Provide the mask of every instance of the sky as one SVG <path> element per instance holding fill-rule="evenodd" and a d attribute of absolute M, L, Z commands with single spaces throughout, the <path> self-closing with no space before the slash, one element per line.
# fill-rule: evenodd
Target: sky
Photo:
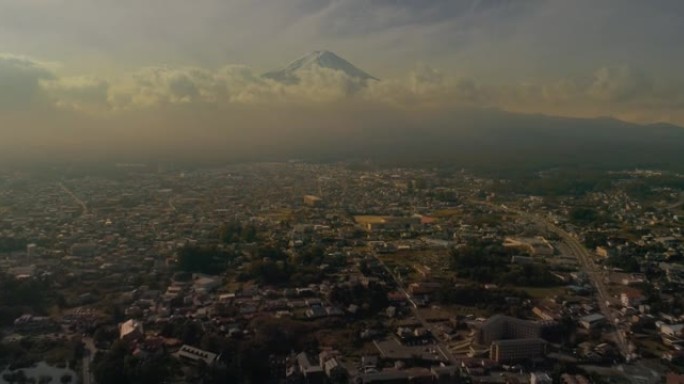
<path fill-rule="evenodd" d="M 293 126 L 342 130 L 350 126 L 368 126 L 380 120 L 389 125 L 397 115 L 419 117 L 460 108 L 492 108 L 515 112 L 577 117 L 613 117 L 636 123 L 666 122 L 684 126 L 684 2 L 675 0 L 145 0 L 0 0 L 0 150 L 20 152 L 59 148 L 65 151 L 103 150 L 116 145 L 133 148 L 187 142 L 200 148 L 206 141 L 257 145 L 275 133 L 298 134 Z M 381 80 L 359 90 L 350 86 L 354 81 L 335 71 L 313 70 L 303 74 L 300 83 L 286 85 L 260 78 L 260 74 L 279 67 L 315 49 L 329 49 Z M 350 114 L 373 117 L 368 120 L 349 119 Z"/>

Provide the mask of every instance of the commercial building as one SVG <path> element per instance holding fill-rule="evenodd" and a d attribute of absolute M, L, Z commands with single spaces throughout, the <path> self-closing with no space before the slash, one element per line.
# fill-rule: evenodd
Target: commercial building
<path fill-rule="evenodd" d="M 421 225 L 421 216 L 373 216 L 363 215 L 361 216 L 355 216 L 354 218 L 357 224 L 361 225 L 366 230 L 370 232 L 395 231 L 408 230 Z"/>
<path fill-rule="evenodd" d="M 475 339 L 480 346 L 489 346 L 490 358 L 498 362 L 515 362 L 527 359 L 543 357 L 546 353 L 546 341 L 541 337 L 546 337 L 557 327 L 557 323 L 553 321 L 530 321 L 502 315 L 496 315 L 491 317 L 480 326 Z"/>
<path fill-rule="evenodd" d="M 498 340 L 537 338 L 542 337 L 544 329 L 556 325 L 554 322 L 541 322 L 519 319 L 503 315 L 495 315 L 486 320 L 481 326 L 477 334 L 477 342 L 482 345 L 488 345 Z"/>
<path fill-rule="evenodd" d="M 520 339 L 502 340 L 494 341 L 491 345 L 489 358 L 499 363 L 511 363 L 518 362 L 530 359 L 540 358 L 546 356 L 546 348 L 547 344 L 545 340 L 539 338 L 533 339 Z"/>

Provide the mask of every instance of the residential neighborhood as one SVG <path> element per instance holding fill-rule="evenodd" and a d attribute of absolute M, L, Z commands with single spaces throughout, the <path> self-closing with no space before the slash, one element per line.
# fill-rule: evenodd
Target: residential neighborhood
<path fill-rule="evenodd" d="M 0 327 L 0 383 L 47 382 L 121 383 L 125 382 L 402 383 L 660 383 L 684 373 L 684 300 L 679 293 L 684 285 L 684 247 L 682 191 L 660 182 L 663 175 L 630 170 L 606 176 L 610 183 L 602 190 L 552 194 L 527 192 L 513 179 L 478 176 L 462 170 L 369 167 L 343 163 L 319 164 L 292 161 L 191 169 L 167 169 L 138 164 L 118 164 L 106 173 L 41 176 L 19 172 L 0 174 Z M 682 175 L 668 175 L 681 184 Z"/>

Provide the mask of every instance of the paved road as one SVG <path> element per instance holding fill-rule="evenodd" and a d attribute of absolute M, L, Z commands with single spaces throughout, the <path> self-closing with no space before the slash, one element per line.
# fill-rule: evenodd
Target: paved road
<path fill-rule="evenodd" d="M 82 359 L 82 372 L 83 384 L 95 384 L 90 366 L 97 350 L 95 346 L 92 338 L 87 337 L 83 339 L 85 347 L 84 355 Z"/>
<path fill-rule="evenodd" d="M 580 266 L 588 276 L 592 284 L 596 290 L 596 295 L 600 311 L 612 325 L 616 326 L 616 333 L 616 341 L 621 353 L 625 358 L 629 358 L 630 354 L 629 343 L 626 338 L 623 330 L 615 325 L 617 318 L 614 311 L 610 308 L 609 304 L 611 297 L 605 284 L 604 276 L 599 266 L 595 263 L 594 259 L 590 253 L 579 240 L 561 228 L 541 217 L 527 214 L 529 218 L 537 220 L 546 225 L 547 229 L 556 234 L 569 246 L 573 254 L 577 256 Z"/>
<path fill-rule="evenodd" d="M 542 216 L 523 211 L 503 205 L 496 205 L 491 203 L 479 201 L 470 201 L 472 204 L 483 205 L 493 209 L 514 213 L 534 223 L 559 236 L 570 249 L 577 259 L 580 267 L 587 275 L 591 283 L 596 288 L 596 296 L 601 313 L 614 327 L 616 324 L 616 318 L 608 303 L 610 302 L 610 296 L 604 282 L 604 277 L 601 270 L 594 261 L 590 253 L 576 237 Z M 628 341 L 623 331 L 616 327 L 616 341 L 622 355 L 629 360 L 631 355 Z"/>
<path fill-rule="evenodd" d="M 76 195 L 67 187 L 62 183 L 60 182 L 56 184 L 74 200 L 77 204 L 81 206 L 82 211 L 80 216 L 84 216 L 88 214 L 88 209 L 86 203 L 82 200 Z"/>
<path fill-rule="evenodd" d="M 680 196 L 680 201 L 677 202 L 666 207 L 668 209 L 672 210 L 684 205 L 684 193 L 681 193 Z"/>
<path fill-rule="evenodd" d="M 407 299 L 411 305 L 410 307 L 413 315 L 421 324 L 422 327 L 429 331 L 437 342 L 437 348 L 442 356 L 453 365 L 456 366 L 460 364 L 460 361 L 453 356 L 447 346 L 445 341 L 441 339 L 437 332 L 435 332 L 431 324 L 425 320 L 418 310 L 418 306 L 412 298 L 410 294 L 405 290 L 402 283 L 388 267 L 384 263 L 374 252 L 374 256 L 379 263 L 393 279 L 398 289 Z"/>
<path fill-rule="evenodd" d="M 591 283 L 596 288 L 596 296 L 601 314 L 614 326 L 616 325 L 616 319 L 615 312 L 610 308 L 609 303 L 611 298 L 605 285 L 603 273 L 600 268 L 595 262 L 589 251 L 584 246 L 575 236 L 556 225 L 546 218 L 542 216 L 511 208 L 505 205 L 497 206 L 492 204 L 479 202 L 492 208 L 496 208 L 515 213 L 522 217 L 543 227 L 559 236 L 570 249 L 572 253 L 576 256 L 581 269 L 586 273 Z M 630 354 L 629 343 L 622 330 L 616 327 L 616 341 L 622 355 L 629 360 Z"/>
<path fill-rule="evenodd" d="M 176 210 L 177 212 L 177 207 L 175 205 L 174 200 L 174 196 L 170 196 L 168 200 L 168 205 L 171 210 L 175 212 Z"/>

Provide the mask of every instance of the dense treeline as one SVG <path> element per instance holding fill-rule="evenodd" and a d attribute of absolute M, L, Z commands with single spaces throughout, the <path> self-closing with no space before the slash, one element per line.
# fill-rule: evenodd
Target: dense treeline
<path fill-rule="evenodd" d="M 219 237 L 222 242 L 227 243 L 250 243 L 255 242 L 258 238 L 258 229 L 252 224 L 248 224 L 244 225 L 238 221 L 232 221 L 223 224 L 219 230 Z"/>
<path fill-rule="evenodd" d="M 53 340 L 46 338 L 38 338 L 26 337 L 17 342 L 7 343 L 0 343 L 0 366 L 7 366 L 10 370 L 14 370 L 29 367 L 40 361 L 45 361 L 49 364 L 61 364 L 68 363 L 68 367 L 75 367 L 83 356 L 84 350 L 84 346 L 79 339 L 63 340 Z"/>
<path fill-rule="evenodd" d="M 286 254 L 280 247 L 271 245 L 261 245 L 254 251 L 251 260 L 238 276 L 239 281 L 254 280 L 262 284 L 303 286 L 313 283 L 318 283 L 323 279 L 324 273 L 320 267 L 322 264 L 335 265 L 344 262 L 343 258 L 325 255 L 322 248 L 316 246 L 306 247 L 293 255 Z M 237 257 L 236 252 L 213 246 L 208 247 L 188 245 L 178 250 L 178 260 L 177 269 L 186 272 L 214 274 L 220 274 L 233 265 Z"/>
<path fill-rule="evenodd" d="M 437 291 L 435 298 L 439 303 L 446 304 L 468 306 L 486 310 L 492 313 L 501 312 L 508 313 L 515 308 L 515 304 L 520 304 L 523 300 L 530 298 L 527 294 L 521 291 L 510 289 L 485 289 L 480 286 L 474 285 L 454 286 L 446 285 Z"/>
<path fill-rule="evenodd" d="M 26 250 L 27 245 L 28 243 L 26 239 L 20 239 L 12 237 L 0 237 L 0 252 L 13 252 L 17 251 Z"/>
<path fill-rule="evenodd" d="M 235 254 L 230 251 L 220 249 L 216 247 L 204 247 L 191 245 L 187 245 L 178 251 L 178 269 L 187 272 L 195 272 L 213 274 L 218 274 L 224 271 L 235 260 Z"/>
<path fill-rule="evenodd" d="M 662 188 L 668 188 L 681 191 L 684 190 L 684 178 L 673 176 L 662 175 L 660 176 L 653 176 L 646 179 L 642 179 L 634 180 L 623 186 L 624 189 L 631 197 L 642 200 L 651 198 L 658 195 L 658 190 Z"/>
<path fill-rule="evenodd" d="M 459 277 L 475 281 L 479 283 L 493 283 L 501 285 L 540 287 L 552 286 L 559 283 L 558 279 L 548 271 L 544 265 L 531 263 L 523 264 L 510 264 L 511 256 L 500 244 L 477 244 L 476 243 L 453 249 L 450 255 L 450 267 Z"/>
<path fill-rule="evenodd" d="M 520 172 L 515 173 L 504 176 L 507 181 L 494 183 L 493 190 L 499 193 L 511 193 L 541 196 L 581 196 L 587 193 L 601 191 L 605 191 L 611 188 L 614 177 L 610 177 L 605 171 L 596 171 L 584 169 L 575 170 L 571 169 L 564 169 L 542 174 L 535 172 L 530 172 L 526 173 Z"/>
<path fill-rule="evenodd" d="M 358 314 L 362 316 L 372 316 L 383 310 L 389 306 L 389 302 L 387 296 L 387 291 L 379 285 L 374 284 L 370 284 L 367 289 L 358 285 L 350 287 L 342 287 L 338 286 L 334 287 L 330 294 L 330 301 L 347 308 L 351 305 L 358 305 Z"/>
<path fill-rule="evenodd" d="M 33 279 L 15 279 L 14 277 L 0 273 L 0 325 L 9 325 L 19 316 L 24 313 L 46 313 L 49 307 L 59 303 L 61 299 L 50 287 L 48 283 L 44 281 Z"/>
<path fill-rule="evenodd" d="M 126 343 L 122 341 L 115 341 L 107 352 L 97 354 L 93 362 L 92 368 L 94 375 L 95 381 L 100 384 L 108 384 L 161 383 L 166 382 L 170 379 L 177 364 L 168 354 L 154 354 L 144 358 L 139 358 L 130 354 L 130 346 Z"/>
<path fill-rule="evenodd" d="M 326 255 L 322 247 L 314 245 L 305 247 L 291 254 L 286 253 L 278 247 L 266 245 L 257 249 L 253 258 L 246 269 L 240 272 L 237 279 L 241 281 L 254 280 L 262 284 L 279 285 L 304 286 L 322 281 L 325 275 L 322 266 L 338 266 L 346 262 L 343 256 Z"/>
<path fill-rule="evenodd" d="M 640 272 L 641 267 L 638 259 L 635 255 L 627 254 L 620 254 L 616 254 L 610 255 L 607 261 L 607 264 L 612 267 L 618 268 L 626 272 L 632 273 L 636 273 Z"/>
<path fill-rule="evenodd" d="M 611 173 L 606 169 L 564 168 L 560 168 L 546 172 L 540 172 L 533 170 L 517 169 L 507 173 L 489 175 L 496 178 L 491 191 L 501 194 L 509 194 L 509 193 L 550 197 L 567 196 L 573 196 L 580 197 L 593 192 L 607 192 L 616 188 L 625 192 L 633 198 L 640 200 L 655 199 L 663 199 L 662 189 L 684 190 L 684 178 L 678 176 L 668 175 L 651 176 L 647 178 L 632 177 L 623 173 Z M 547 166 L 539 169 L 548 169 Z"/>
<path fill-rule="evenodd" d="M 315 335 L 316 325 L 287 319 L 259 318 L 252 320 L 249 328 L 255 330 L 251 338 L 242 340 L 224 337 L 210 329 L 206 329 L 197 323 L 186 321 L 164 327 L 161 334 L 167 337 L 175 337 L 218 355 L 218 362 L 210 366 L 201 364 L 195 367 L 181 368 L 180 364 L 167 353 L 152 354 L 142 359 L 131 355 L 132 346 L 122 341 L 115 341 L 109 351 L 98 354 L 92 366 L 96 382 L 103 384 L 161 383 L 182 377 L 183 382 L 212 383 L 262 383 L 271 382 L 282 375 L 282 371 L 273 372 L 274 363 L 271 356 L 284 356 L 294 351 L 309 350 L 316 350 L 318 345 Z"/>
<path fill-rule="evenodd" d="M 596 209 L 588 207 L 574 207 L 570 212 L 569 218 L 572 223 L 578 225 L 590 225 L 596 223 L 603 218 Z"/>

